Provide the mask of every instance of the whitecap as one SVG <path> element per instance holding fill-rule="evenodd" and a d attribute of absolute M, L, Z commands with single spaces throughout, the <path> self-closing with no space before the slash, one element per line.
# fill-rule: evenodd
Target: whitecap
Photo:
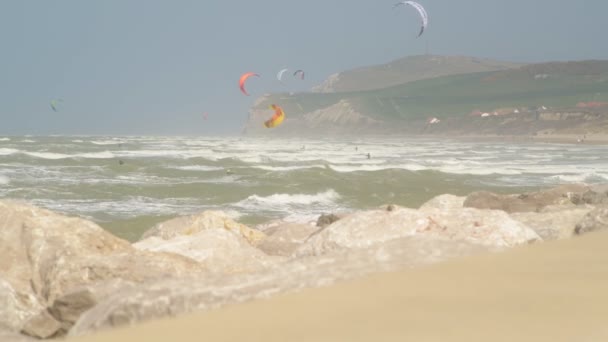
<path fill-rule="evenodd" d="M 11 155 L 19 152 L 19 150 L 10 148 L 0 148 L 0 155 Z"/>
<path fill-rule="evenodd" d="M 277 207 L 283 207 L 289 205 L 308 205 L 317 203 L 330 204 L 339 199 L 340 195 L 333 189 L 328 189 L 328 190 L 314 194 L 295 194 L 277 193 L 267 196 L 252 195 L 237 203 L 237 206 L 250 207 L 257 207 L 262 206 L 270 208 Z"/>

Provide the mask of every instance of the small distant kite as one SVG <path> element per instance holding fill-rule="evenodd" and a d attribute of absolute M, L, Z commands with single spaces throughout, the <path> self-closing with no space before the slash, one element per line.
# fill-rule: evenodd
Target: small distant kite
<path fill-rule="evenodd" d="M 288 68 L 285 68 L 281 70 L 277 73 L 277 78 L 281 83 L 282 81 L 283 74 L 289 70 Z"/>
<path fill-rule="evenodd" d="M 253 76 L 259 77 L 259 75 L 255 73 L 251 72 L 246 72 L 248 73 L 244 73 L 240 78 L 239 83 L 240 90 L 246 95 L 249 96 L 249 95 L 245 89 L 245 83 L 247 80 L 249 78 Z"/>
<path fill-rule="evenodd" d="M 426 11 L 422 5 L 414 1 L 401 1 L 403 2 L 396 3 L 392 8 L 396 8 L 402 5 L 408 5 L 414 7 L 418 12 L 421 17 L 422 21 L 422 25 L 419 33 L 417 37 L 420 37 L 423 33 L 428 25 L 428 15 Z"/>
<path fill-rule="evenodd" d="M 204 120 L 206 121 L 208 118 L 208 114 L 209 113 L 205 112 L 202 114 Z"/>
<path fill-rule="evenodd" d="M 305 74 L 303 70 L 299 69 L 300 70 L 296 70 L 293 74 L 294 77 L 298 77 L 299 76 L 301 80 L 304 80 Z"/>
<path fill-rule="evenodd" d="M 62 99 L 53 99 L 50 101 L 50 105 L 51 109 L 55 112 L 58 112 L 58 107 L 60 102 L 64 102 L 63 101 Z"/>
<path fill-rule="evenodd" d="M 264 122 L 265 127 L 270 128 L 271 128 L 275 127 L 279 125 L 283 122 L 285 115 L 283 110 L 280 106 L 273 104 L 269 107 L 274 110 L 275 110 L 275 114 L 268 120 Z"/>

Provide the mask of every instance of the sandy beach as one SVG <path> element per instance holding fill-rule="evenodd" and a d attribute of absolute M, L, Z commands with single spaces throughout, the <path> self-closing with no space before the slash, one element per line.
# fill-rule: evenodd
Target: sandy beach
<path fill-rule="evenodd" d="M 522 247 L 502 253 L 463 258 L 421 269 L 378 275 L 326 288 L 313 289 L 260 301 L 255 301 L 202 314 L 146 323 L 136 326 L 69 340 L 85 342 L 120 341 L 307 341 L 593 341 L 608 341 L 608 291 L 608 231 L 571 239 Z"/>

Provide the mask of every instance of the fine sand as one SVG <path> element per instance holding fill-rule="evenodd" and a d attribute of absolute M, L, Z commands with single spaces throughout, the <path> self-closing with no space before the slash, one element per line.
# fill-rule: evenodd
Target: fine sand
<path fill-rule="evenodd" d="M 474 341 L 608 341 L 608 232 L 600 232 L 571 239 L 523 247 L 501 253 L 462 258 L 420 269 L 381 274 L 325 288 L 304 290 L 300 292 L 232 306 L 210 312 L 142 324 L 74 339 L 81 342 L 108 341 L 124 342 L 131 341 L 198 341 Z"/>

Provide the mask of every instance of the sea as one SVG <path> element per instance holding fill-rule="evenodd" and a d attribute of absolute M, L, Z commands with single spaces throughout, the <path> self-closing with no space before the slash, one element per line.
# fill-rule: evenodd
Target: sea
<path fill-rule="evenodd" d="M 570 183 L 608 183 L 608 148 L 600 145 L 555 144 L 521 141 L 396 137 L 373 137 L 317 139 L 253 137 L 133 136 L 0 136 L 0 199 L 18 199 L 58 212 L 90 219 L 118 236 L 133 241 L 156 223 L 178 216 L 209 210 L 222 210 L 239 222 L 254 225 L 276 220 L 305 223 L 313 222 L 322 214 L 374 208 L 388 203 L 415 208 L 437 195 L 446 193 L 465 195 L 473 191 L 486 190 L 502 193 L 514 193 Z"/>

